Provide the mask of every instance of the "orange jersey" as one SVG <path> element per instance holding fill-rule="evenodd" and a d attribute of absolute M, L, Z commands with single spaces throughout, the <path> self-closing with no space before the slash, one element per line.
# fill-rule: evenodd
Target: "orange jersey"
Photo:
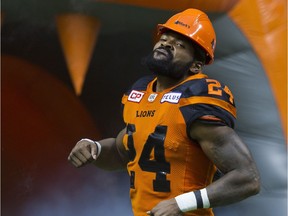
<path fill-rule="evenodd" d="M 161 201 L 172 198 L 183 193 L 192 191 L 204 188 L 211 183 L 216 169 L 212 162 L 206 157 L 199 144 L 193 141 L 189 137 L 189 127 L 194 120 L 206 116 L 213 116 L 209 122 L 213 122 L 216 119 L 221 120 L 221 124 L 225 124 L 233 128 L 236 115 L 236 111 L 233 100 L 233 96 L 227 87 L 220 84 L 218 81 L 210 79 L 204 74 L 198 74 L 189 77 L 178 85 L 161 92 L 153 92 L 153 86 L 157 80 L 153 77 L 146 77 L 137 81 L 132 88 L 122 97 L 123 109 L 123 115 L 127 128 L 123 141 L 125 147 L 129 153 L 130 161 L 127 166 L 128 172 L 130 176 L 130 194 L 133 212 L 135 216 L 147 216 L 146 212 L 154 207 Z M 194 211 L 184 214 L 186 215 L 213 215 L 212 209 L 199 209 Z"/>

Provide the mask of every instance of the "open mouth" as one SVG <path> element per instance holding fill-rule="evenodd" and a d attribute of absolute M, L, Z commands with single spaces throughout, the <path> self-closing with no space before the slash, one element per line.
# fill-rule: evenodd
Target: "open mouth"
<path fill-rule="evenodd" d="M 171 52 L 170 52 L 167 50 L 163 48 L 157 48 L 157 50 L 156 48 L 154 52 L 156 52 L 162 54 L 166 56 L 171 56 L 172 55 Z"/>

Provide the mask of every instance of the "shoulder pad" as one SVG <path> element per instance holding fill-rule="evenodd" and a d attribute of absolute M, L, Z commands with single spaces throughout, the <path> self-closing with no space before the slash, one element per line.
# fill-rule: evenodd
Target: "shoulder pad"
<path fill-rule="evenodd" d="M 196 97 L 194 96 L 198 97 L 203 96 L 201 97 L 213 98 L 225 101 L 229 103 L 233 106 L 235 106 L 234 98 L 232 93 L 229 88 L 218 81 L 214 79 L 204 78 L 199 80 L 192 80 L 186 83 L 185 84 L 185 89 L 183 89 L 182 99 L 183 98 Z"/>
<path fill-rule="evenodd" d="M 131 87 L 128 91 L 126 91 L 125 95 L 129 95 L 130 94 L 132 90 L 143 91 L 145 91 L 147 89 L 147 85 L 156 77 L 152 75 L 148 75 L 150 76 L 145 76 L 136 81 Z"/>
<path fill-rule="evenodd" d="M 180 105 L 182 113 L 187 122 L 191 122 L 203 116 L 207 115 L 211 115 L 221 119 L 229 126 L 234 127 L 234 121 L 236 118 L 236 109 L 233 95 L 227 86 L 222 84 L 217 80 L 206 78 L 202 78 L 204 79 L 192 80 L 186 83 L 185 82 L 186 87 L 183 91 L 180 101 Z"/>

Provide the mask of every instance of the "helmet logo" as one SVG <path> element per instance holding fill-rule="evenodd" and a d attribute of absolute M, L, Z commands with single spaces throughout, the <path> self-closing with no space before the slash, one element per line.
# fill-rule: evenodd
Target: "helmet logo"
<path fill-rule="evenodd" d="M 186 28 L 190 28 L 190 25 L 184 23 L 178 20 L 176 20 L 175 23 L 176 25 L 180 25 L 186 27 Z"/>

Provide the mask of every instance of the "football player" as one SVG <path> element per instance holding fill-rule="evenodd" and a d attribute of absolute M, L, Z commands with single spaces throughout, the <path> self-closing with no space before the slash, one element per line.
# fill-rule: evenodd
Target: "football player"
<path fill-rule="evenodd" d="M 158 216 L 178 215 L 209 216 L 213 215 L 212 207 L 227 205 L 240 201 L 259 192 L 260 184 L 259 175 L 254 161 L 248 148 L 234 130 L 236 115 L 236 109 L 233 95 L 227 86 L 214 79 L 210 78 L 202 72 L 203 66 L 213 62 L 216 39 L 215 33 L 211 22 L 206 14 L 199 10 L 193 9 L 188 9 L 171 17 L 166 23 L 157 25 L 160 38 L 153 50 L 143 61 L 152 74 L 136 81 L 129 91 L 124 94 L 122 99 L 123 109 L 123 117 L 126 127 L 120 132 L 116 138 L 109 138 L 98 141 L 94 141 L 86 138 L 79 141 L 72 150 L 68 159 L 76 168 L 91 163 L 103 169 L 112 170 L 127 169 L 130 176 L 130 194 L 133 212 L 135 216 L 153 215 Z M 217 170 L 222 173 L 222 177 L 215 181 L 212 180 Z"/>

